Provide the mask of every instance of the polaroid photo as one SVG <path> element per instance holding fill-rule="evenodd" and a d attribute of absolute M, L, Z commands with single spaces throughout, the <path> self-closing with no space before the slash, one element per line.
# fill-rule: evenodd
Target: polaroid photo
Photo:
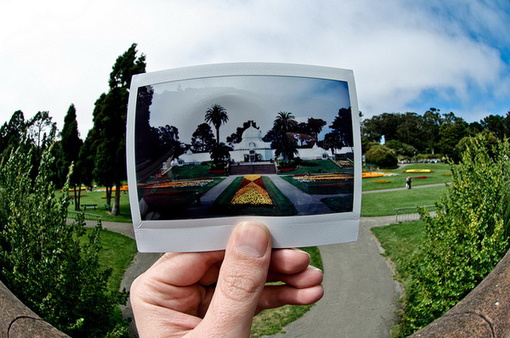
<path fill-rule="evenodd" d="M 132 80 L 128 108 L 127 141 L 127 161 L 130 204 L 137 245 L 140 252 L 174 252 L 224 250 L 232 229 L 243 220 L 256 220 L 265 224 L 272 233 L 274 248 L 313 246 L 355 241 L 358 235 L 361 201 L 361 151 L 359 113 L 352 70 L 305 65 L 262 63 L 235 63 L 196 66 L 135 75 Z"/>

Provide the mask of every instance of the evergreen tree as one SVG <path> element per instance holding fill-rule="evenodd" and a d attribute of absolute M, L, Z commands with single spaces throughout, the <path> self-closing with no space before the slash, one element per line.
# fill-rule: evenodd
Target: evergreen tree
<path fill-rule="evenodd" d="M 96 153 L 94 175 L 98 183 L 105 185 L 107 189 L 107 203 L 111 205 L 111 193 L 114 185 L 116 189 L 115 199 L 112 208 L 111 213 L 115 215 L 119 214 L 120 200 L 120 190 L 122 182 L 127 177 L 126 166 L 126 143 L 125 139 L 127 114 L 127 106 L 132 75 L 145 72 L 146 64 L 144 54 L 137 56 L 136 44 L 132 44 L 128 50 L 117 58 L 110 74 L 109 87 L 109 92 L 102 95 L 96 102 L 94 113 L 94 121 Z"/>
<path fill-rule="evenodd" d="M 63 164 L 67 169 L 74 163 L 76 167 L 79 157 L 79 155 L 83 142 L 80 138 L 78 128 L 76 117 L 76 110 L 74 104 L 71 104 L 64 119 L 64 125 L 61 134 L 61 144 L 64 160 Z M 74 188 L 75 210 L 80 210 L 81 185 L 80 170 L 78 167 L 73 173 L 70 179 L 70 185 Z"/>

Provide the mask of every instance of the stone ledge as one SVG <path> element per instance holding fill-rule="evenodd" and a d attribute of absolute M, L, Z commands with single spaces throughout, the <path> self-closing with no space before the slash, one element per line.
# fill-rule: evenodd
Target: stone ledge
<path fill-rule="evenodd" d="M 59 337 L 69 337 L 44 321 L 20 301 L 17 298 L 1 281 L 0 283 L 0 337 L 7 337 L 11 338 L 18 337 L 38 337 L 42 338 Z"/>
<path fill-rule="evenodd" d="M 510 252 L 509 250 L 503 258 L 489 275 L 473 290 L 460 302 L 441 317 L 437 319 L 426 327 L 412 335 L 411 337 L 500 337 L 506 338 L 510 336 Z"/>

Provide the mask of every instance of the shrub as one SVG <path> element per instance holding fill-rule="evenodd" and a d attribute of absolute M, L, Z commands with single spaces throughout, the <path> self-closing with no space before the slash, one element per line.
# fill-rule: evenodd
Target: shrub
<path fill-rule="evenodd" d="M 126 333 L 125 324 L 118 315 L 117 304 L 126 303 L 127 292 L 113 292 L 108 289 L 107 284 L 111 271 L 99 267 L 98 253 L 101 247 L 99 241 L 100 223 L 83 245 L 79 238 L 84 236 L 83 215 L 70 225 L 66 225 L 67 209 L 69 204 L 68 185 L 63 189 L 63 193 L 58 199 L 55 195 L 55 188 L 49 179 L 52 160 L 50 152 L 51 148 L 43 154 L 38 175 L 33 181 L 30 177 L 30 163 L 25 159 L 30 157 L 19 148 L 0 165 L 0 207 L 2 211 L 0 219 L 0 277 L 13 293 L 29 307 L 54 326 L 74 337 L 92 337 L 103 336 L 109 332 Z"/>
<path fill-rule="evenodd" d="M 397 166 L 398 160 L 395 151 L 383 145 L 375 145 L 370 148 L 365 154 L 366 162 L 384 168 L 393 168 Z"/>
<path fill-rule="evenodd" d="M 495 146 L 489 145 L 483 135 L 470 139 L 459 166 L 451 165 L 452 182 L 436 207 L 437 216 L 433 218 L 422 209 L 421 213 L 426 226 L 426 238 L 421 248 L 404 268 L 411 275 L 413 280 L 406 291 L 406 303 L 400 327 L 400 335 L 406 336 L 423 327 L 446 312 L 472 290 L 492 270 L 508 249 L 508 216 L 508 192 L 510 146 L 505 142 L 500 142 Z"/>

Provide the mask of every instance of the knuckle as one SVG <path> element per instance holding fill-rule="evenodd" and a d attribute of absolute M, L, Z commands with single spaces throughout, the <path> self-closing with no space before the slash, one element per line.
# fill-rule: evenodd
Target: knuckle
<path fill-rule="evenodd" d="M 249 276 L 235 271 L 225 275 L 222 285 L 222 290 L 225 296 L 233 300 L 238 301 L 243 301 L 250 297 L 256 293 L 258 289 L 258 284 L 254 279 Z"/>

